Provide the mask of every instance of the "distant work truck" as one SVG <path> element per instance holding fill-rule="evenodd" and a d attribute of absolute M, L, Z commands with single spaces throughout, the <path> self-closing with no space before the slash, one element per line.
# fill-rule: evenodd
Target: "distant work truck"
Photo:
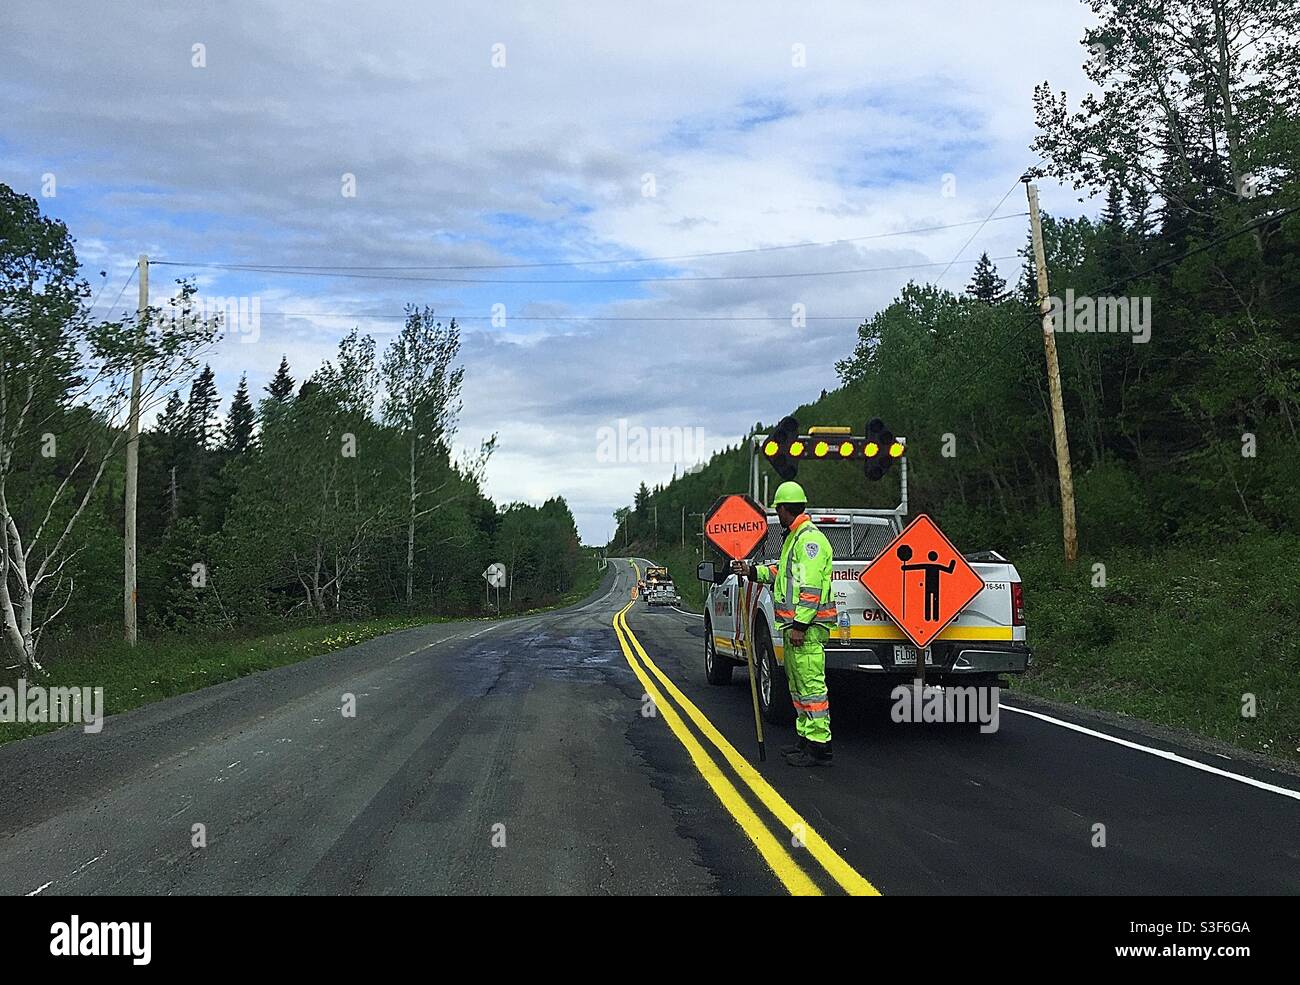
<path fill-rule="evenodd" d="M 914 679 L 918 659 L 924 659 L 928 684 L 997 685 L 1001 674 L 1024 674 L 1033 657 L 1026 640 L 1022 584 L 1015 566 L 993 550 L 963 555 L 986 584 L 983 589 L 936 638 L 921 655 L 858 580 L 863 569 L 901 532 L 907 511 L 906 455 L 900 458 L 901 503 L 894 509 L 831 509 L 808 506 L 810 519 L 830 541 L 834 558 L 832 580 L 839 621 L 825 647 L 827 671 L 851 671 L 879 681 L 886 690 Z M 760 707 L 766 720 L 774 724 L 788 724 L 795 717 L 786 682 L 780 628 L 774 616 L 770 587 L 738 579 L 724 562 L 703 561 L 697 575 L 707 584 L 704 615 L 704 655 L 706 676 L 711 685 L 729 684 L 734 668 L 746 664 L 749 641 L 752 637 Z M 758 562 L 774 563 L 780 554 L 784 533 L 774 513 L 768 512 L 768 535 L 750 555 Z M 759 503 L 758 450 L 769 436 L 757 435 L 751 447 L 751 497 Z"/>
<path fill-rule="evenodd" d="M 667 605 L 671 606 L 680 603 L 680 597 L 671 578 L 668 568 L 663 566 L 650 566 L 646 570 L 642 585 L 642 590 L 648 606 Z"/>

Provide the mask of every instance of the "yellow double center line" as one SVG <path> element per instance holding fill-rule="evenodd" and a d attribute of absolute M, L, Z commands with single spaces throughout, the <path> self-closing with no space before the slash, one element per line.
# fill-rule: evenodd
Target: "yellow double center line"
<path fill-rule="evenodd" d="M 794 895 L 822 895 L 822 891 L 791 854 L 786 845 L 797 843 L 844 891 L 852 895 L 880 895 L 878 890 L 839 856 L 789 803 L 747 762 L 688 697 L 656 666 L 626 622 L 626 612 L 634 605 L 635 597 L 614 616 L 613 627 L 625 658 L 670 730 L 686 749 L 693 764 L 789 892 Z M 651 673 L 717 751 L 738 778 L 790 836 L 779 839 L 747 801 L 652 680 Z"/>

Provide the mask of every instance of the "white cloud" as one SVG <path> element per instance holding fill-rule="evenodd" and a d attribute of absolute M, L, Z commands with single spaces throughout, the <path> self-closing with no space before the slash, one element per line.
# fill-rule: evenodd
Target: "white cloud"
<path fill-rule="evenodd" d="M 140 251 L 175 259 L 373 265 L 482 263 L 688 253 L 829 240 L 983 218 L 1031 159 L 1033 85 L 1043 79 L 1078 92 L 1086 7 L 1076 0 L 1037 3 L 658 3 L 649 5 L 288 2 L 267 6 L 73 3 L 10 0 L 0 44 L 0 81 L 6 125 L 0 179 L 34 194 L 46 170 L 59 176 L 59 197 L 44 206 L 70 223 L 94 280 L 106 268 L 112 296 Z M 852 316 L 796 335 L 786 322 L 509 322 L 504 330 L 466 321 L 464 444 L 500 432 L 488 490 L 502 500 L 567 496 L 591 542 L 609 535 L 612 506 L 627 502 L 638 483 L 668 479 L 672 466 L 594 463 L 595 429 L 623 416 L 648 426 L 701 426 L 722 444 L 834 384 L 832 362 L 853 347 L 853 328 L 909 279 L 905 270 L 847 277 L 609 285 L 484 285 L 203 273 L 205 290 L 261 297 L 263 310 L 313 313 L 289 318 L 267 314 L 258 344 L 224 343 L 212 359 L 227 398 L 243 371 L 258 394 L 285 352 L 298 380 L 312 371 L 353 324 L 382 336 L 399 322 L 338 312 L 398 313 L 408 299 L 485 317 L 496 300 L 511 313 L 641 316 L 788 315 L 797 301 L 813 314 Z M 674 268 L 695 275 L 889 266 L 951 260 L 974 227 L 923 236 L 691 261 Z M 965 254 L 1011 254 L 1025 239 L 1022 222 L 991 224 Z M 483 272 L 515 280 L 594 276 L 597 267 Z M 1075 207 L 1070 194 L 1045 187 L 1045 206 Z M 155 267 L 158 292 L 185 268 Z M 942 283 L 960 288 L 971 267 L 957 264 Z M 340 195 L 342 173 L 357 175 L 357 198 Z M 190 67 L 192 44 L 206 45 L 207 68 Z M 505 44 L 507 67 L 491 67 L 492 45 Z M 793 44 L 805 45 L 807 68 L 791 66 Z M 944 174 L 956 176 L 956 197 L 939 194 Z M 613 277 L 665 270 L 626 264 Z M 657 195 L 642 197 L 644 174 L 654 174 Z M 1022 211 L 1023 194 L 1014 192 L 1003 211 Z M 816 348 L 785 345 L 815 337 Z"/>

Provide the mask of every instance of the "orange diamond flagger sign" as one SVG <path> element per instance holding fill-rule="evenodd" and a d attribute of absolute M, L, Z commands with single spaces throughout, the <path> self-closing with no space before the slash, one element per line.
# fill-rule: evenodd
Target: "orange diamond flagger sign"
<path fill-rule="evenodd" d="M 886 612 L 918 648 L 925 648 L 984 587 L 984 582 L 928 516 L 919 514 L 861 574 L 860 581 Z"/>
<path fill-rule="evenodd" d="M 706 515 L 704 527 L 706 538 L 726 556 L 733 559 L 742 559 L 747 557 L 767 535 L 768 525 L 766 514 L 749 496 L 738 494 L 720 497 Z"/>

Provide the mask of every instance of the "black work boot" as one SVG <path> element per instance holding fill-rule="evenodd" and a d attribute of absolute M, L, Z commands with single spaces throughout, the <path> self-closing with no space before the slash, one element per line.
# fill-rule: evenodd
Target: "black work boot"
<path fill-rule="evenodd" d="M 821 743 L 808 742 L 806 748 L 786 758 L 788 765 L 804 768 L 817 767 L 829 767 L 833 765 L 833 756 L 831 742 Z"/>
<path fill-rule="evenodd" d="M 781 750 L 782 754 L 788 757 L 805 750 L 809 744 L 808 740 L 804 736 L 799 736 L 794 744 L 785 746 Z"/>

